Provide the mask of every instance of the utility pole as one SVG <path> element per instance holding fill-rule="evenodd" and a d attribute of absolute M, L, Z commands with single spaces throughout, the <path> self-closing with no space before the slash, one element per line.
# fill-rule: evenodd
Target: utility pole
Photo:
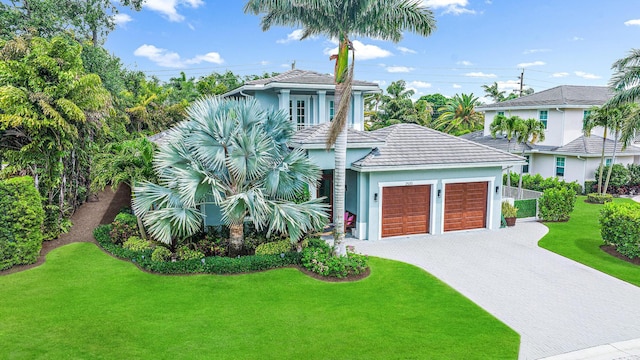
<path fill-rule="evenodd" d="M 519 78 L 519 97 L 522 97 L 524 84 L 524 69 L 523 67 Z"/>

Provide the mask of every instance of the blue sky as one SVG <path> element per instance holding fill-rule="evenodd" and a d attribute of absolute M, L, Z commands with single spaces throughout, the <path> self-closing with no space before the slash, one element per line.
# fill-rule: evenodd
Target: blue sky
<path fill-rule="evenodd" d="M 509 91 L 518 86 L 518 76 L 524 67 L 525 85 L 539 91 L 559 85 L 606 85 L 612 73 L 610 69 L 612 63 L 640 45 L 640 2 L 636 0 L 422 0 L 435 13 L 437 28 L 432 35 L 426 38 L 407 33 L 402 41 L 396 44 L 367 38 L 356 38 L 356 79 L 375 81 L 384 89 L 393 81 L 403 79 L 418 95 L 436 93 L 452 96 L 457 93 L 472 93 L 483 97 L 482 85 L 497 82 L 503 90 Z M 197 77 L 228 70 L 241 75 L 287 71 L 295 60 L 298 69 L 331 73 L 334 67 L 328 56 L 337 45 L 328 38 L 297 40 L 297 28 L 275 27 L 265 33 L 261 29 L 259 16 L 243 14 L 244 0 L 147 0 L 141 12 L 124 9 L 118 16 L 118 27 L 109 37 L 105 45 L 108 50 L 120 57 L 125 65 L 165 80 L 183 71 L 189 76 Z"/>

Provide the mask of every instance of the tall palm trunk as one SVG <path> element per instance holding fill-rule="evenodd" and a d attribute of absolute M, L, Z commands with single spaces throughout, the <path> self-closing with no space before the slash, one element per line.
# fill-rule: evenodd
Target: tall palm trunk
<path fill-rule="evenodd" d="M 345 198 L 346 166 L 347 138 L 347 122 L 345 121 L 334 145 L 335 157 L 334 180 L 334 207 L 333 211 L 334 221 L 334 243 L 337 253 L 341 253 L 341 242 L 345 239 L 344 228 Z M 337 84 L 335 94 L 335 102 L 339 104 L 342 99 L 342 93 L 344 89 L 344 84 Z"/>
<path fill-rule="evenodd" d="M 613 167 L 615 163 L 616 153 L 617 149 L 617 145 L 619 133 L 619 129 L 616 129 L 616 131 L 614 137 L 614 148 L 612 158 L 611 166 L 609 167 L 604 187 L 604 192 L 607 192 L 610 179 L 612 172 Z"/>
<path fill-rule="evenodd" d="M 229 227 L 230 232 L 229 247 L 229 257 L 235 257 L 240 255 L 243 249 L 244 239 L 244 223 L 238 224 L 231 224 Z"/>
<path fill-rule="evenodd" d="M 607 190 L 602 188 L 602 180 L 603 172 L 605 157 L 605 150 L 607 134 L 607 129 L 605 126 L 603 134 L 603 141 L 601 158 L 599 170 L 598 183 L 598 193 L 601 194 L 607 192 L 605 191 Z"/>

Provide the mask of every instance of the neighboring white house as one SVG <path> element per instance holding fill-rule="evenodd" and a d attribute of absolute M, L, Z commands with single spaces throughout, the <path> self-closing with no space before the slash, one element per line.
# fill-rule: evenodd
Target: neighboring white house
<path fill-rule="evenodd" d="M 534 118 L 543 122 L 546 127 L 545 140 L 524 148 L 524 154 L 528 162 L 522 169 L 524 173 L 540 174 L 544 177 L 556 176 L 567 181 L 576 181 L 583 186 L 585 181 L 595 180 L 595 172 L 600 163 L 603 141 L 603 128 L 595 128 L 590 137 L 585 137 L 582 130 L 583 122 L 591 107 L 603 105 L 612 95 L 610 88 L 597 86 L 581 86 L 563 85 L 526 96 L 498 103 L 478 107 L 477 111 L 485 112 L 485 129 L 462 137 L 482 144 L 513 153 L 522 154 L 522 145 L 517 144 L 515 140 L 508 142 L 504 136 L 498 136 L 494 139 L 490 133 L 490 125 L 496 115 L 518 116 L 524 119 Z M 617 145 L 616 163 L 625 165 L 639 162 L 640 148 L 631 145 L 622 151 L 621 144 Z M 614 143 L 612 134 L 608 134 L 605 146 L 605 156 L 607 165 L 612 161 Z M 520 172 L 520 167 L 511 170 Z"/>
<path fill-rule="evenodd" d="M 362 81 L 354 81 L 348 133 L 345 210 L 356 216 L 355 236 L 360 239 L 374 240 L 475 229 L 496 229 L 500 228 L 502 192 L 502 172 L 506 167 L 524 165 L 524 159 L 509 153 L 413 124 L 399 124 L 371 132 L 362 131 L 364 120 L 363 96 L 367 93 L 380 91 L 376 84 Z M 312 197 L 324 197 L 329 204 L 333 204 L 333 172 L 335 167 L 333 150 L 326 151 L 325 143 L 334 111 L 333 101 L 334 87 L 332 75 L 300 70 L 292 70 L 271 78 L 252 81 L 224 95 L 228 97 L 253 96 L 265 106 L 282 109 L 289 112 L 291 119 L 299 128 L 290 143 L 291 147 L 304 149 L 306 153 L 323 171 L 319 184 L 310 184 Z M 203 209 L 206 225 L 217 225 L 221 223 L 219 209 L 214 205 L 206 205 Z M 153 137 L 154 141 L 162 142 L 162 135 Z"/>

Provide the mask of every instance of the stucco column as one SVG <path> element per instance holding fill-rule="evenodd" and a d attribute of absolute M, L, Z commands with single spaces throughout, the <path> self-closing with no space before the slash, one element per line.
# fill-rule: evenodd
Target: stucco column
<path fill-rule="evenodd" d="M 286 89 L 280 90 L 278 95 L 279 101 L 279 109 L 282 110 L 286 110 L 288 114 L 289 113 L 290 91 L 291 90 Z"/>
<path fill-rule="evenodd" d="M 364 130 L 364 125 L 363 127 L 364 119 L 364 114 L 362 96 L 362 92 L 358 91 L 353 91 L 353 117 L 352 122 L 354 130 L 360 130 L 360 131 Z"/>
<path fill-rule="evenodd" d="M 326 91 L 322 90 L 318 91 L 317 90 L 318 98 L 317 96 L 318 102 L 318 119 L 317 124 L 328 122 L 328 120 L 326 112 L 327 105 L 326 100 Z"/>

